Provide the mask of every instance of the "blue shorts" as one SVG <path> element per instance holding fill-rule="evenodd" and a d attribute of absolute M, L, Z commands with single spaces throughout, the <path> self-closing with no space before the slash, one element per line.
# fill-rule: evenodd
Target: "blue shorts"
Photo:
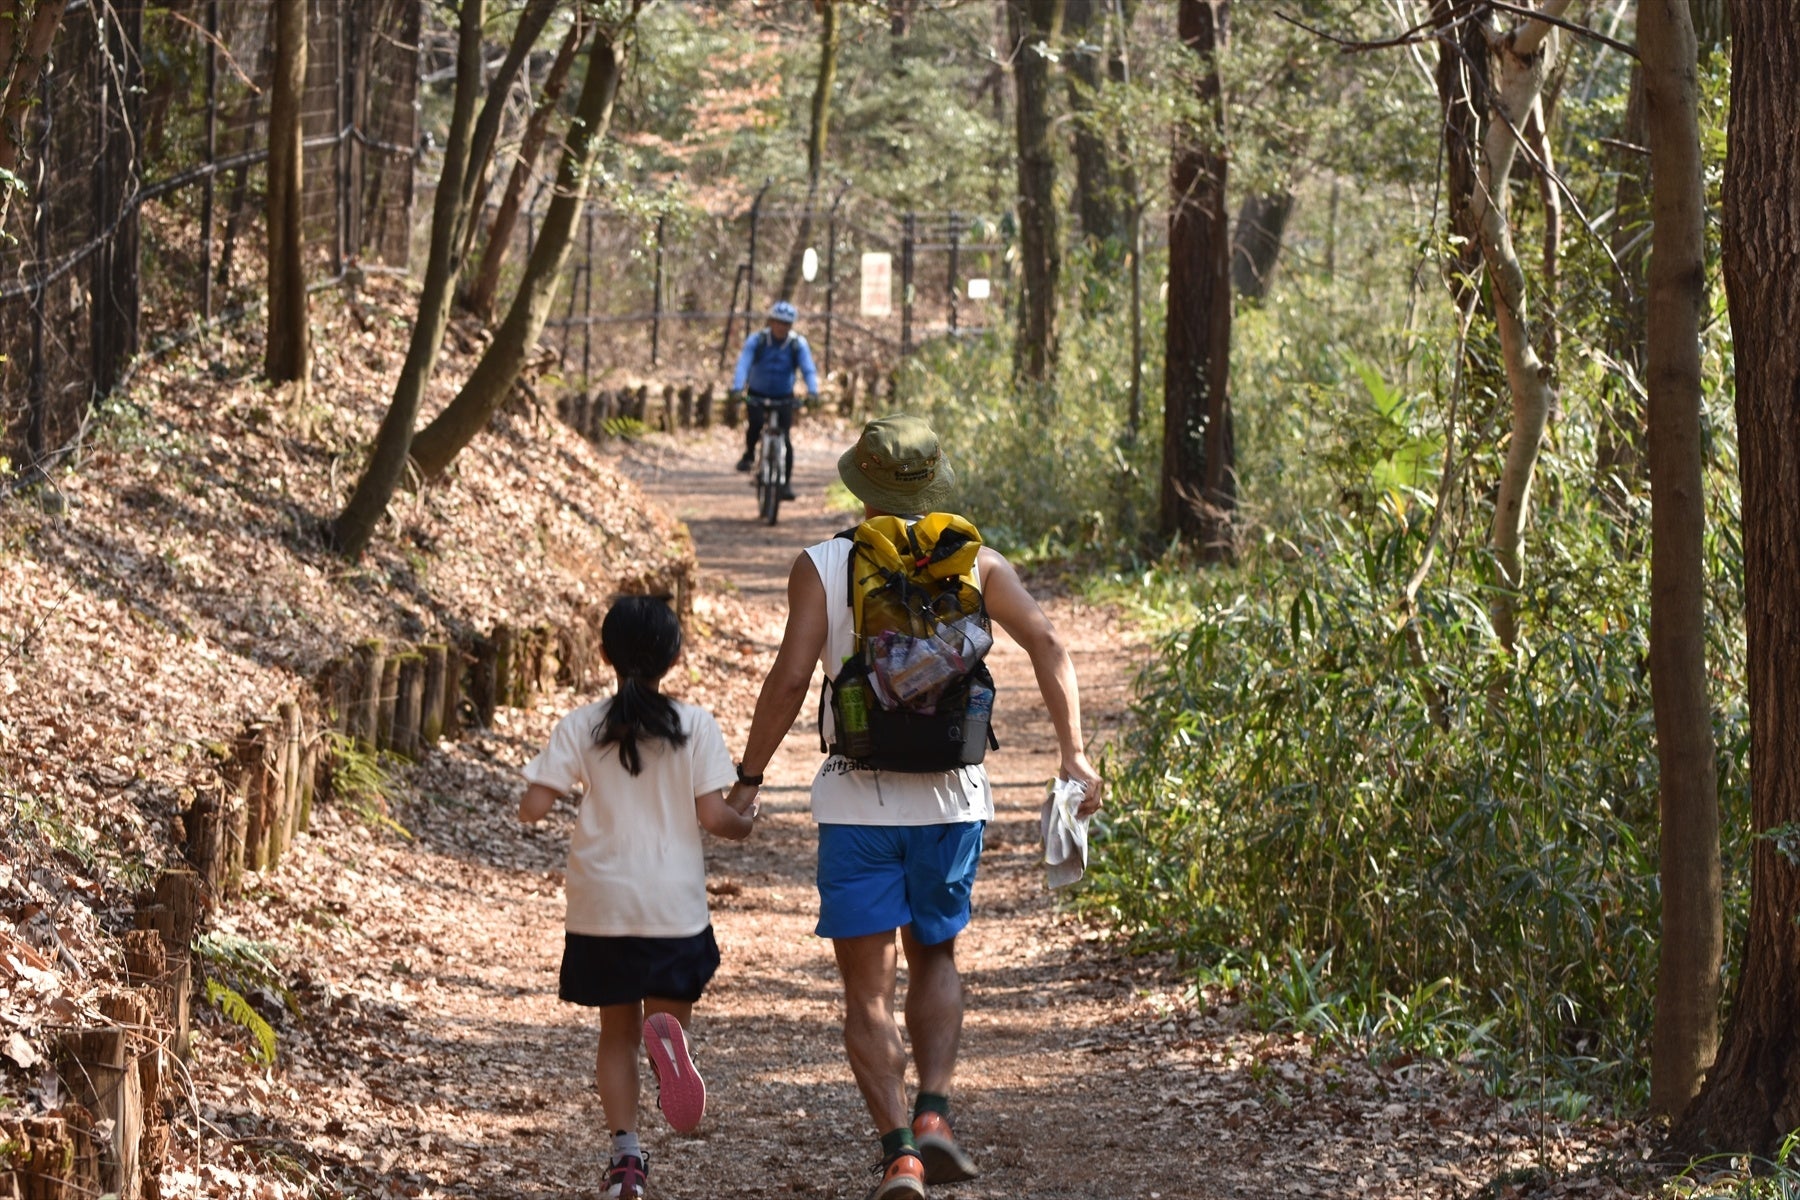
<path fill-rule="evenodd" d="M 920 944 L 937 945 L 957 935 L 970 921 L 972 889 L 983 844 L 984 821 L 911 826 L 819 825 L 817 876 L 821 910 L 816 933 L 826 938 L 850 938 L 891 931 L 910 924 Z"/>

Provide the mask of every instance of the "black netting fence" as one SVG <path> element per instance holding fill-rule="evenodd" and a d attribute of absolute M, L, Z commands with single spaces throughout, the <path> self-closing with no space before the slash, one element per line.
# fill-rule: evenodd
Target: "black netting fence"
<path fill-rule="evenodd" d="M 787 201 L 772 188 L 741 210 L 717 214 L 685 208 L 622 210 L 590 204 L 578 226 L 545 341 L 558 352 L 560 371 L 571 387 L 593 386 L 621 375 L 714 375 L 730 370 L 745 337 L 761 325 L 794 261 L 795 286 L 788 290 L 821 371 L 838 372 L 890 365 L 932 337 L 979 335 L 1005 319 L 1009 282 L 1001 224 L 993 218 L 953 212 L 897 212 L 847 191 L 806 204 L 804 191 Z M 535 234 L 538 213 L 550 197 L 545 187 L 521 224 L 509 261 L 523 263 Z"/>
<path fill-rule="evenodd" d="M 268 99 L 273 63 L 273 0 L 71 0 L 27 124 L 26 193 L 12 203 L 0 248 L 0 434 L 8 455 L 45 467 L 76 439 L 96 398 L 111 390 L 137 350 L 255 302 L 262 294 Z M 404 268 L 409 260 L 418 123 L 421 0 L 308 0 L 308 66 L 303 107 L 305 233 L 315 282 L 338 278 L 352 260 Z"/>

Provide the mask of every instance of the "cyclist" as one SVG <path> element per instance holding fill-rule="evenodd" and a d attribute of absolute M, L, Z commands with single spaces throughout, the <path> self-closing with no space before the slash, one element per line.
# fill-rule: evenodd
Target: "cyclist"
<path fill-rule="evenodd" d="M 793 455 L 791 432 L 795 372 L 803 375 L 809 401 L 817 401 L 819 392 L 816 367 L 806 338 L 792 330 L 798 314 L 793 303 L 781 299 L 769 309 L 766 329 L 757 331 L 747 339 L 737 363 L 731 386 L 731 392 L 747 396 L 748 427 L 745 453 L 736 465 L 738 471 L 750 471 L 766 415 L 771 410 L 781 423 L 787 450 L 787 472 L 782 481 L 781 499 L 796 499 L 791 487 Z"/>

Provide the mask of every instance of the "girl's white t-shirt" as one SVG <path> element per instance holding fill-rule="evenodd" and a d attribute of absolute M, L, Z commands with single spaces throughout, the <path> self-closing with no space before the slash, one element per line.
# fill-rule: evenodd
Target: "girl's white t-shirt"
<path fill-rule="evenodd" d="M 945 772 L 917 773 L 876 770 L 840 755 L 829 755 L 821 765 L 811 788 L 811 811 L 816 824 L 913 826 L 993 820 L 994 806 L 990 784 L 983 766 L 976 765 Z M 854 544 L 845 538 L 834 538 L 806 549 L 823 585 L 828 619 L 827 635 L 821 653 L 821 665 L 828 679 L 835 679 L 838 669 L 855 651 L 855 635 L 849 592 L 849 559 Z M 835 734 L 829 704 L 822 702 L 821 726 L 827 744 Z"/>
<path fill-rule="evenodd" d="M 700 933 L 709 926 L 704 855 L 694 798 L 733 785 L 737 773 L 715 718 L 702 708 L 675 702 L 687 742 L 678 748 L 660 740 L 640 741 L 641 774 L 632 777 L 619 761 L 618 746 L 597 747 L 593 735 L 611 702 L 610 698 L 575 709 L 557 724 L 545 749 L 524 768 L 525 779 L 566 794 L 582 787 L 576 825 L 571 838 L 566 878 L 567 932 L 595 936 L 684 937 Z"/>

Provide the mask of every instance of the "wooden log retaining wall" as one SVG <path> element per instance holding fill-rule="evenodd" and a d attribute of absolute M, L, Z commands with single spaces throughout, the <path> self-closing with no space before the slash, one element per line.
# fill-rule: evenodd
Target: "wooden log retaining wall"
<path fill-rule="evenodd" d="M 113 1192 L 123 1200 L 160 1200 L 159 1180 L 177 1104 L 173 1059 L 188 1056 L 197 979 L 191 951 L 207 912 L 242 891 L 246 872 L 271 871 L 309 826 L 315 800 L 330 793 L 334 743 L 416 759 L 466 728 L 491 724 L 496 707 L 528 706 L 555 686 L 596 689 L 605 679 L 598 632 L 606 606 L 597 604 L 566 625 L 498 626 L 465 644 L 431 643 L 415 646 L 365 639 L 325 666 L 309 691 L 245 726 L 228 746 L 219 747 L 219 778 L 201 787 L 177 821 L 175 833 L 188 866 L 164 871 L 136 906 L 134 929 L 123 937 L 125 983 L 101 997 L 102 1023 L 69 1028 L 54 1045 L 67 1102 L 51 1116 L 0 1115 L 0 1200 L 83 1200 Z M 693 566 L 691 562 L 621 583 L 621 591 L 668 595 L 684 621 L 691 615 Z"/>
<path fill-rule="evenodd" d="M 711 428 L 715 421 L 735 430 L 744 423 L 743 405 L 728 394 L 716 400 L 714 388 L 710 383 L 697 392 L 692 386 L 664 385 L 653 393 L 649 385 L 566 393 L 555 402 L 558 418 L 588 441 L 597 443 L 624 431 L 618 421 L 634 421 L 651 430 L 667 432 Z M 824 390 L 840 415 L 848 418 L 888 411 L 896 401 L 896 376 L 871 366 L 858 371 L 834 372 L 824 380 Z"/>

